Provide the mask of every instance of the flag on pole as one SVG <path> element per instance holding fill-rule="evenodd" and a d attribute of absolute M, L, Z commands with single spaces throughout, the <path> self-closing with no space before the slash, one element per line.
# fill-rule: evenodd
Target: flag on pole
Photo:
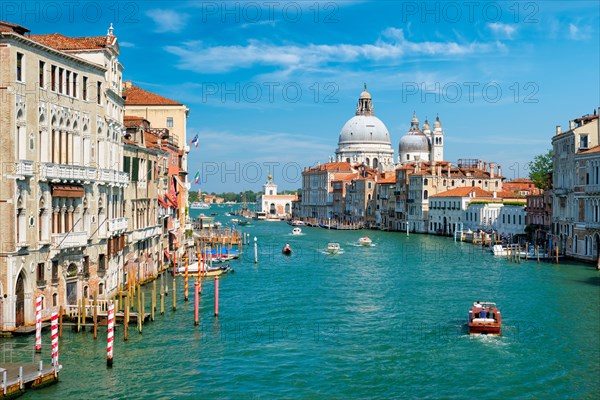
<path fill-rule="evenodd" d="M 195 184 L 198 184 L 199 183 L 200 175 L 198 170 L 197 173 L 195 175 Z"/>
<path fill-rule="evenodd" d="M 190 140 L 190 145 L 193 144 L 194 144 L 197 149 L 198 145 L 198 139 L 199 137 L 197 133 L 191 141 Z"/>

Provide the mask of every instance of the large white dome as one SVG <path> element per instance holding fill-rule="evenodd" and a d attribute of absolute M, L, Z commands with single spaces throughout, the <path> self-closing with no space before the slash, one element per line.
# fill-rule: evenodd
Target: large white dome
<path fill-rule="evenodd" d="M 388 130 L 382 121 L 378 118 L 374 116 L 357 115 L 348 120 L 340 132 L 338 145 L 361 144 L 386 144 L 391 145 L 391 142 Z"/>

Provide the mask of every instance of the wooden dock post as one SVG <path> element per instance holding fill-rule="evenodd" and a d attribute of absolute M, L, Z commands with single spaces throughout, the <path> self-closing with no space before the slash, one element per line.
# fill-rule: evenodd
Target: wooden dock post
<path fill-rule="evenodd" d="M 215 317 L 218 317 L 219 309 L 219 278 L 217 275 L 215 278 L 214 297 L 214 313 Z"/>
<path fill-rule="evenodd" d="M 126 295 L 125 299 L 124 320 L 124 341 L 128 341 L 128 333 L 129 317 L 130 307 L 129 309 L 130 301 L 130 297 Z"/>
<path fill-rule="evenodd" d="M 140 316 L 141 312 L 141 295 L 139 290 L 138 289 L 137 296 L 137 318 L 138 332 L 141 333 L 142 331 L 141 320 Z"/>
<path fill-rule="evenodd" d="M 86 305 L 87 307 L 86 297 L 83 297 L 82 300 L 82 330 L 84 331 L 86 330 L 85 323 L 86 325 L 87 313 Z"/>
<path fill-rule="evenodd" d="M 63 307 L 62 304 L 59 308 L 59 337 L 62 338 L 62 328 L 63 326 L 62 321 L 63 311 Z"/>
<path fill-rule="evenodd" d="M 114 323 L 115 317 L 114 308 L 114 304 L 108 304 L 107 335 L 107 367 L 112 369 L 113 363 L 113 350 L 114 328 Z"/>
<path fill-rule="evenodd" d="M 557 265 L 559 262 L 559 254 L 558 245 L 555 246 L 556 263 Z"/>
<path fill-rule="evenodd" d="M 35 308 L 36 316 L 36 327 L 35 350 L 36 353 L 41 353 L 42 349 L 42 338 L 41 340 L 42 322 L 41 316 L 42 308 L 42 296 L 37 296 L 36 299 L 36 310 Z"/>
<path fill-rule="evenodd" d="M 154 321 L 155 314 L 156 308 L 156 280 L 154 280 L 153 283 L 152 295 L 151 304 L 151 321 Z"/>
<path fill-rule="evenodd" d="M 96 339 L 97 339 L 97 295 L 98 294 L 94 293 L 93 302 L 93 325 L 94 323 L 93 338 Z"/>
<path fill-rule="evenodd" d="M 257 242 L 257 238 L 255 235 L 254 240 L 254 263 L 257 264 L 258 262 L 258 253 Z"/>
<path fill-rule="evenodd" d="M 143 291 L 141 294 L 141 325 L 143 325 L 145 321 L 145 294 Z M 141 334 L 141 330 L 140 328 L 140 332 Z M 141 287 L 140 290 L 141 292 Z M 139 319 L 139 316 L 138 317 Z"/>
<path fill-rule="evenodd" d="M 199 323 L 199 299 L 198 286 L 198 282 L 196 282 L 194 286 L 194 324 L 196 327 Z"/>
<path fill-rule="evenodd" d="M 176 278 L 173 279 L 173 284 L 172 293 L 173 303 L 172 307 L 173 311 L 176 311 Z"/>
<path fill-rule="evenodd" d="M 81 329 L 81 300 L 78 300 L 77 309 L 77 332 L 79 333 Z"/>
<path fill-rule="evenodd" d="M 537 244 L 535 248 L 537 259 L 537 264 L 541 263 L 540 262 L 539 251 L 539 247 Z"/>
<path fill-rule="evenodd" d="M 164 315 L 164 298 L 165 296 L 163 282 L 164 284 L 164 279 L 161 279 L 160 299 L 160 314 L 163 315 Z M 162 278 L 165 275 L 161 275 Z"/>
<path fill-rule="evenodd" d="M 185 262 L 184 277 L 184 301 L 188 301 L 189 283 L 188 278 L 189 280 L 189 258 L 186 258 Z"/>

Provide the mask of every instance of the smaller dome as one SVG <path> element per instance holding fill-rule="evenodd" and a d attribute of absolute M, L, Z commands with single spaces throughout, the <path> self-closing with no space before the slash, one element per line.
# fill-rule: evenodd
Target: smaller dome
<path fill-rule="evenodd" d="M 439 119 L 439 115 L 438 117 L 437 115 L 436 120 L 434 123 L 434 129 L 441 129 L 442 127 L 441 123 Z"/>
<path fill-rule="evenodd" d="M 401 138 L 399 147 L 400 153 L 417 152 L 430 152 L 430 146 L 429 141 L 426 135 L 421 132 L 409 132 Z"/>
<path fill-rule="evenodd" d="M 427 119 L 424 122 L 423 129 L 422 127 L 423 132 L 427 131 L 431 131 L 429 130 L 431 129 Z"/>
<path fill-rule="evenodd" d="M 367 90 L 366 82 L 365 84 L 364 82 L 364 89 L 361 93 L 359 98 L 362 99 L 371 99 L 371 95 L 370 94 Z"/>
<path fill-rule="evenodd" d="M 413 114 L 413 117 L 411 121 L 411 124 L 414 125 L 416 124 L 418 127 L 418 122 L 419 122 L 416 114 L 416 110 Z"/>

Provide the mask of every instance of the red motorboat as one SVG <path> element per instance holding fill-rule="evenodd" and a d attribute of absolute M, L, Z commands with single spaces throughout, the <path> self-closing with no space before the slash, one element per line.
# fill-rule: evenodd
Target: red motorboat
<path fill-rule="evenodd" d="M 282 250 L 282 252 L 283 254 L 288 256 L 292 254 L 292 250 L 289 244 L 286 244 Z"/>
<path fill-rule="evenodd" d="M 471 310 L 469 310 L 468 325 L 469 323 L 469 334 L 494 335 L 501 335 L 501 313 L 497 308 L 495 303 L 491 302 L 478 302 L 473 303 Z"/>

